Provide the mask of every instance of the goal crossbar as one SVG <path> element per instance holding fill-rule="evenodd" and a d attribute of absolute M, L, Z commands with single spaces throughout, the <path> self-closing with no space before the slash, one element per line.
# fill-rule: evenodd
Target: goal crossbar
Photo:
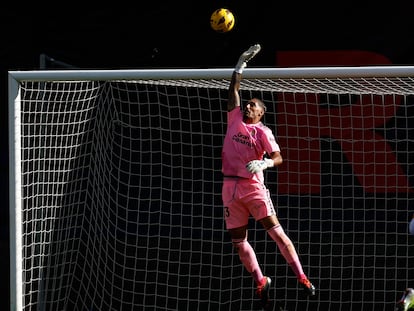
<path fill-rule="evenodd" d="M 38 81 L 89 80 L 109 80 L 160 79 L 228 79 L 234 69 L 230 68 L 217 68 L 215 69 L 146 69 L 136 70 L 132 69 L 128 70 L 65 70 L 31 71 L 9 71 L 9 75 L 17 80 Z M 308 78 L 347 78 L 370 77 L 410 77 L 414 76 L 414 66 L 361 66 L 359 67 L 305 67 L 283 68 L 246 68 L 243 72 L 243 79 L 267 79 L 276 78 L 285 79 Z"/>
<path fill-rule="evenodd" d="M 156 306 L 168 310 L 190 310 L 193 304 L 226 310 L 249 310 L 253 304 L 250 294 L 250 279 L 236 263 L 222 226 L 219 195 L 220 173 L 220 142 L 224 133 L 225 115 L 221 108 L 233 68 L 193 69 L 170 69 L 110 70 L 59 70 L 9 71 L 9 153 L 10 265 L 11 311 L 41 310 L 51 306 L 98 309 L 108 307 L 123 309 L 123 303 L 140 308 Z M 339 310 L 385 310 L 393 303 L 394 295 L 391 291 L 414 277 L 414 269 L 405 266 L 414 251 L 413 243 L 405 232 L 405 217 L 414 207 L 412 166 L 413 126 L 414 66 L 368 66 L 350 67 L 245 68 L 241 85 L 242 99 L 256 91 L 274 105 L 266 115 L 269 124 L 275 128 L 288 162 L 278 172 L 277 182 L 270 182 L 277 206 L 289 207 L 289 212 L 280 211 L 280 218 L 295 241 L 311 277 L 320 277 L 320 300 L 312 302 L 291 296 L 297 285 L 292 275 L 284 270 L 284 263 L 263 245 L 266 237 L 256 232 L 258 255 L 278 278 L 274 286 L 285 298 L 289 310 L 302 310 L 312 304 Z M 358 288 L 361 284 L 381 296 L 377 300 Z M 76 249 L 72 240 L 82 240 L 82 249 Z M 115 82 L 109 88 L 101 87 L 100 81 Z M 141 208 L 142 215 L 137 216 L 132 204 Z M 186 250 L 193 251 L 191 257 L 195 264 L 186 257 Z M 151 223 L 150 219 L 159 221 L 160 229 Z M 87 200 L 88 210 L 79 212 Z M 80 215 L 70 215 L 75 206 Z M 141 221 L 139 230 L 132 217 Z M 146 241 L 135 241 L 146 233 Z M 395 248 L 395 258 L 387 254 Z M 85 231 L 92 234 L 83 241 Z M 28 258 L 23 258 L 23 248 L 27 253 Z M 66 298 L 65 288 L 71 289 Z M 88 193 L 79 188 L 86 186 Z"/>

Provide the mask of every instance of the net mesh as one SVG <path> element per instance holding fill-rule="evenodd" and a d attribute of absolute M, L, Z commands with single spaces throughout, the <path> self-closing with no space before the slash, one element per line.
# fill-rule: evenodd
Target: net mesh
<path fill-rule="evenodd" d="M 24 310 L 250 310 L 261 307 L 254 293 L 254 283 L 234 252 L 223 222 L 221 195 L 221 148 L 225 131 L 228 80 L 205 80 L 65 81 L 20 83 L 21 137 L 23 274 L 16 277 L 22 281 Z M 279 169 L 266 171 L 266 184 L 270 189 L 280 221 L 297 248 L 305 271 L 318 290 L 318 297 L 310 300 L 302 293 L 293 274 L 274 243 L 256 222 L 249 222 L 249 238 L 264 272 L 273 279 L 273 297 L 286 310 L 391 310 L 401 294 L 414 278 L 414 268 L 409 264 L 414 252 L 413 236 L 408 235 L 408 222 L 413 211 L 414 82 L 408 78 L 347 79 L 244 79 L 242 85 L 241 98 L 261 97 L 269 108 L 264 121 L 275 133 L 286 161 Z"/>

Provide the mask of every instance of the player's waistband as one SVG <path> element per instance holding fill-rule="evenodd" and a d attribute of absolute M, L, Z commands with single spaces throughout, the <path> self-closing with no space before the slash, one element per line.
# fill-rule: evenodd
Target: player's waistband
<path fill-rule="evenodd" d="M 234 175 L 223 175 L 223 178 L 226 179 L 239 179 L 246 180 L 250 180 L 250 178 L 242 177 Z"/>

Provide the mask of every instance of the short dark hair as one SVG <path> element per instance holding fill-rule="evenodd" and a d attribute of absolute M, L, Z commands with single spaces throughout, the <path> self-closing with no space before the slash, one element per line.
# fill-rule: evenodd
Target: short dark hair
<path fill-rule="evenodd" d="M 266 106 L 262 100 L 258 98 L 252 98 L 256 100 L 266 113 L 267 110 L 267 107 Z"/>

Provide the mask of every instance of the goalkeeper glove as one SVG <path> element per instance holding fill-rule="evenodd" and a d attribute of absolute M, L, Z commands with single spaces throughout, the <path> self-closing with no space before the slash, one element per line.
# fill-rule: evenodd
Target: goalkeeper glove
<path fill-rule="evenodd" d="M 248 50 L 243 53 L 242 54 L 239 59 L 238 62 L 235 67 L 234 71 L 240 74 L 242 73 L 243 69 L 247 66 L 247 62 L 249 61 L 260 51 L 261 47 L 259 44 L 254 44 L 256 45 L 251 46 Z"/>
<path fill-rule="evenodd" d="M 271 159 L 265 159 L 263 160 L 253 160 L 247 163 L 246 165 L 246 169 L 251 173 L 257 173 L 266 169 L 274 166 L 274 161 Z"/>

